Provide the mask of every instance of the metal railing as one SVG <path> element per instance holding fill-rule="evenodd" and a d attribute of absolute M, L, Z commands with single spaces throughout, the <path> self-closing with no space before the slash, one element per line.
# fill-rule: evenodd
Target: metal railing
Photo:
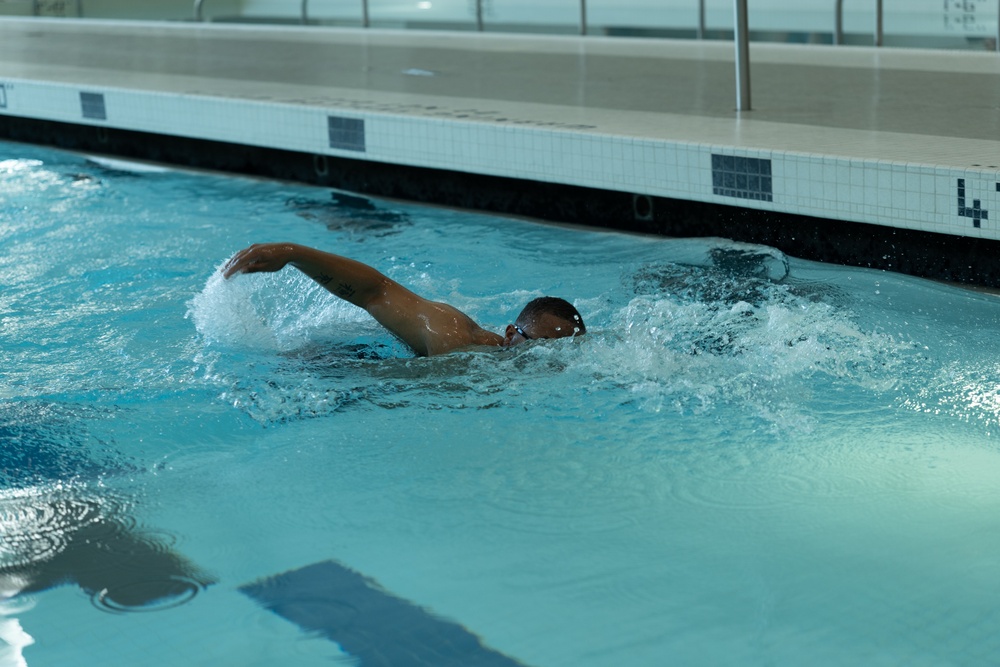
<path fill-rule="evenodd" d="M 736 111 L 747 111 L 751 109 L 750 81 L 749 30 L 747 0 L 734 0 L 734 32 L 736 79 Z"/>
<path fill-rule="evenodd" d="M 883 46 L 884 39 L 883 18 L 884 16 L 882 0 L 876 0 L 874 38 L 874 44 L 877 48 Z M 843 44 L 843 0 L 836 0 L 835 7 L 835 24 L 833 41 L 835 45 L 839 45 Z M 1000 30 L 1000 21 L 998 21 L 998 30 Z"/>
<path fill-rule="evenodd" d="M 835 0 L 834 11 L 833 43 L 839 45 L 844 43 L 844 0 Z M 873 44 L 880 48 L 884 43 L 884 17 L 883 0 L 875 0 L 875 23 L 873 27 Z M 696 31 L 698 40 L 707 38 L 706 9 L 706 0 L 698 0 Z M 486 16 L 485 0 L 474 0 L 475 29 L 483 32 L 486 28 Z M 587 0 L 579 0 L 579 34 L 586 35 L 590 33 Z M 366 28 L 371 26 L 369 0 L 360 0 L 361 25 Z M 310 23 L 309 0 L 301 0 L 299 21 L 303 24 Z M 204 21 L 204 0 L 194 0 L 194 21 Z M 994 38 L 996 51 L 1000 52 L 1000 0 L 998 0 L 998 18 Z M 77 17 L 83 17 L 83 0 L 75 0 Z M 46 0 L 31 0 L 35 15 L 40 15 L 39 7 Z M 734 38 L 739 32 L 738 21 L 734 26 Z"/>
<path fill-rule="evenodd" d="M 751 109 L 750 64 L 748 6 L 747 0 L 734 0 L 734 23 L 733 38 L 735 49 L 736 81 L 736 111 L 747 111 Z M 873 39 L 875 47 L 881 47 L 884 42 L 884 23 L 883 0 L 875 0 L 875 22 Z M 844 43 L 843 10 L 843 0 L 835 0 L 834 17 L 833 44 L 839 45 Z M 698 39 L 706 39 L 706 0 L 698 0 L 697 7 L 698 12 L 697 31 Z M 587 0 L 579 0 L 579 34 L 588 35 Z M 476 31 L 485 31 L 484 4 L 483 0 L 475 0 L 475 19 Z M 369 0 L 361 0 L 361 22 L 364 27 L 370 27 Z M 309 13 L 308 0 L 301 0 L 300 11 L 300 20 L 302 24 L 309 24 Z M 194 16 L 196 21 L 204 21 L 203 8 L 204 0 L 194 0 Z M 996 36 L 996 49 L 1000 53 L 1000 0 L 998 0 L 998 18 Z M 77 0 L 78 12 L 82 17 L 82 0 Z"/>
<path fill-rule="evenodd" d="M 746 111 L 751 109 L 748 0 L 734 0 L 734 19 L 733 38 L 735 49 L 736 81 L 736 111 Z M 884 45 L 884 21 L 883 0 L 875 0 L 875 19 L 873 42 L 877 48 Z M 838 45 L 844 44 L 843 0 L 835 0 L 834 13 L 833 44 Z M 706 21 L 706 0 L 697 0 L 697 39 L 705 39 L 707 34 Z M 587 35 L 589 30 L 586 0 L 579 0 L 579 35 Z M 484 0 L 474 0 L 476 31 L 485 31 Z M 46 15 L 51 9 L 45 0 L 30 0 L 33 14 L 37 16 Z M 304 26 L 310 22 L 309 0 L 300 0 L 299 20 Z M 369 0 L 361 0 L 361 25 L 366 28 L 370 27 Z M 193 11 L 195 21 L 204 21 L 204 0 L 194 0 Z M 1000 53 L 1000 0 L 998 0 L 998 17 L 994 38 L 996 51 Z M 71 0 L 75 6 L 77 17 L 84 17 L 83 0 Z M 62 12 L 69 3 L 62 0 L 58 3 Z"/>
<path fill-rule="evenodd" d="M 736 111 L 746 111 L 751 109 L 749 32 L 748 17 L 748 0 L 734 0 L 734 16 L 733 39 L 735 50 L 736 82 Z M 835 0 L 834 11 L 833 44 L 838 45 L 844 44 L 844 0 Z M 875 22 L 872 41 L 877 48 L 884 45 L 884 19 L 883 0 L 875 0 Z M 706 0 L 697 0 L 697 39 L 706 39 L 707 34 L 706 19 Z M 579 35 L 589 34 L 589 26 L 586 0 L 579 0 Z M 484 0 L 474 0 L 476 31 L 485 31 Z M 30 0 L 33 14 L 37 16 L 46 15 L 52 10 L 45 0 Z M 58 4 L 63 13 L 70 2 L 75 5 L 76 17 L 84 17 L 83 0 L 61 0 Z M 366 28 L 370 27 L 369 0 L 360 0 L 361 25 Z M 309 0 L 300 0 L 299 20 L 304 26 L 310 22 Z M 204 11 L 205 0 L 194 0 L 193 11 L 195 21 L 201 22 L 205 20 Z M 1000 53 L 1000 0 L 997 4 L 998 17 L 994 37 L 996 51 Z"/>
<path fill-rule="evenodd" d="M 880 48 L 883 44 L 883 0 L 876 0 L 876 17 L 874 45 Z"/>
<path fill-rule="evenodd" d="M 706 34 L 706 13 L 705 0 L 698 0 L 698 22 L 697 35 L 698 39 L 704 39 Z M 579 33 L 586 36 L 589 30 L 586 0 L 579 0 L 580 5 L 579 14 Z M 475 0 L 475 22 L 477 31 L 485 31 L 485 16 L 483 0 Z M 193 12 L 194 20 L 201 23 L 205 20 L 203 8 L 205 0 L 194 0 Z M 361 23 L 363 27 L 370 27 L 370 17 L 368 0 L 361 0 Z M 301 0 L 300 13 L 300 23 L 309 24 L 308 0 Z M 78 15 L 82 16 L 82 9 Z M 32 0 L 36 3 L 40 0 Z M 77 1 L 82 4 L 82 0 Z"/>

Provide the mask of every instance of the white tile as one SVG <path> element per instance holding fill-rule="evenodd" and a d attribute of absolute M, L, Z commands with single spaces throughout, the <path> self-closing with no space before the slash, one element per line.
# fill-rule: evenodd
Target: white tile
<path fill-rule="evenodd" d="M 967 72 L 981 72 L 985 59 L 971 54 L 949 54 L 948 59 L 893 51 L 878 53 L 929 91 L 962 91 L 952 106 L 897 103 L 901 91 L 893 76 L 880 79 L 880 132 L 867 124 L 869 97 L 844 95 L 832 106 L 823 72 L 837 66 L 841 74 L 860 72 L 859 85 L 873 85 L 857 49 L 824 50 L 827 61 L 817 62 L 810 47 L 780 49 L 781 58 L 795 57 L 799 66 L 780 70 L 795 79 L 753 114 L 700 116 L 678 95 L 662 102 L 667 108 L 650 109 L 647 101 L 673 68 L 690 67 L 689 43 L 635 41 L 587 42 L 589 62 L 628 54 L 633 87 L 606 98 L 605 84 L 578 67 L 579 59 L 551 58 L 564 47 L 543 39 L 519 40 L 498 35 L 486 41 L 463 36 L 445 45 L 418 34 L 365 33 L 370 48 L 399 43 L 422 58 L 443 58 L 454 75 L 448 84 L 455 88 L 423 93 L 417 80 L 366 86 L 363 79 L 351 79 L 349 64 L 334 72 L 316 55 L 327 48 L 320 39 L 298 45 L 283 32 L 263 33 L 240 77 L 225 73 L 209 55 L 217 44 L 197 42 L 206 52 L 201 71 L 166 74 L 170 43 L 155 42 L 164 53 L 120 62 L 110 68 L 60 70 L 28 56 L 36 41 L 7 24 L 0 31 L 7 53 L 23 54 L 15 59 L 0 57 L 0 78 L 7 112 L 40 118 L 421 165 L 630 190 L 641 186 L 666 194 L 787 211 L 840 216 L 849 212 L 861 221 L 910 226 L 935 215 L 934 225 L 967 234 L 972 222 L 957 216 L 957 178 L 966 178 L 968 206 L 976 198 L 992 216 L 981 232 L 996 237 L 1000 215 L 999 170 L 1000 138 L 992 135 L 996 112 L 995 91 L 961 86 Z M 711 186 L 711 153 L 772 160 L 774 204 L 715 197 Z M 536 58 L 540 68 L 554 68 L 580 86 L 572 102 L 552 104 L 531 72 L 470 71 L 484 51 L 501 53 L 513 43 Z M 328 148 L 325 117 L 332 112 L 366 119 L 368 152 L 364 155 Z M 300 64 L 295 77 L 254 79 L 253 68 L 266 64 L 268 52 Z M 103 123 L 81 118 L 79 90 L 104 92 L 109 119 Z M 66 24 L 44 28 L 83 48 L 101 49 L 89 27 Z M 757 68 L 766 74 L 779 65 L 778 51 L 759 44 Z M 516 94 L 504 93 L 491 77 L 518 76 L 523 82 Z M 349 32 L 315 32 L 326 40 L 351 39 Z M 705 44 L 703 50 L 727 58 L 725 45 Z M 194 35 L 194 27 L 176 26 L 176 35 Z M 922 133 L 907 134 L 919 122 Z"/>

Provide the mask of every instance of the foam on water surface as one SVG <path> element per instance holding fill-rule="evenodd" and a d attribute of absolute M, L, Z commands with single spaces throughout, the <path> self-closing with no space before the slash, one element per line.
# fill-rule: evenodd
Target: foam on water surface
<path fill-rule="evenodd" d="M 808 410 L 795 411 L 801 392 L 817 382 L 845 383 L 865 392 L 890 390 L 915 349 L 913 343 L 877 331 L 865 330 L 839 302 L 845 299 L 837 288 L 795 283 L 788 258 L 773 249 L 710 239 L 675 242 L 669 249 L 670 261 L 643 262 L 616 278 L 622 288 L 599 306 L 603 312 L 587 323 L 591 334 L 573 341 L 553 341 L 509 351 L 464 353 L 450 360 L 399 360 L 413 355 L 374 324 L 364 312 L 337 300 L 297 272 L 242 276 L 226 281 L 216 271 L 190 303 L 189 316 L 207 342 L 265 354 L 268 381 L 245 388 L 253 403 L 233 397 L 265 421 L 300 413 L 315 415 L 342 409 L 347 402 L 399 403 L 410 389 L 434 387 L 428 397 L 455 406 L 521 404 L 525 378 L 543 378 L 554 372 L 593 396 L 611 388 L 621 389 L 620 400 L 652 411 L 671 410 L 703 412 L 720 403 L 731 403 L 781 427 L 809 427 Z M 338 372 L 354 385 L 330 387 Z"/>

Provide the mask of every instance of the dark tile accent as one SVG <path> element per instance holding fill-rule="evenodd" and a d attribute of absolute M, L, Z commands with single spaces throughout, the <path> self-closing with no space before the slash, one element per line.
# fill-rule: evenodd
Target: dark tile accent
<path fill-rule="evenodd" d="M 719 195 L 761 201 L 773 201 L 771 170 L 771 161 L 767 159 L 712 154 L 712 165 L 713 193 Z"/>
<path fill-rule="evenodd" d="M 705 203 L 650 196 L 649 216 L 637 217 L 632 193 L 375 162 L 357 157 L 327 157 L 327 168 L 318 174 L 314 154 L 63 122 L 47 121 L 0 114 L 0 138 L 117 156 L 296 181 L 362 194 L 567 223 L 678 237 L 719 236 L 743 242 L 770 245 L 798 258 L 893 271 L 930 278 L 1000 288 L 1000 241 L 796 215 L 783 212 L 740 207 L 741 200 L 733 199 L 731 204 Z M 771 166 L 764 160 L 759 166 L 768 172 Z"/>
<path fill-rule="evenodd" d="M 6 87 L 4 84 L 0 84 L 0 109 L 6 109 L 7 105 Z"/>
<path fill-rule="evenodd" d="M 974 228 L 981 228 L 981 220 L 988 220 L 988 210 L 982 209 L 981 199 L 973 199 L 973 207 L 967 207 L 965 180 L 961 178 L 957 180 L 957 193 L 958 215 L 961 217 L 967 217 L 972 219 Z M 996 184 L 999 191 L 1000 189 L 1000 184 Z"/>
<path fill-rule="evenodd" d="M 364 119 L 333 116 L 328 116 L 329 144 L 331 148 L 361 152 L 366 152 L 365 123 Z"/>
<path fill-rule="evenodd" d="M 107 120 L 104 94 L 101 93 L 80 92 L 80 99 L 83 118 L 95 120 Z"/>

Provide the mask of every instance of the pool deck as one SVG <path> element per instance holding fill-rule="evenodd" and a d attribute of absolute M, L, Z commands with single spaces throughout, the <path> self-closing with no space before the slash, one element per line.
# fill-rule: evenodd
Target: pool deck
<path fill-rule="evenodd" d="M 61 19 L 4 19 L 0 21 L 0 130 L 7 116 L 301 152 L 314 156 L 317 171 L 325 170 L 327 157 L 445 170 L 762 210 L 986 239 L 1000 239 L 1000 57 L 995 53 L 751 44 L 752 111 L 736 112 L 734 50 L 729 42 L 197 24 L 84 21 Z"/>

